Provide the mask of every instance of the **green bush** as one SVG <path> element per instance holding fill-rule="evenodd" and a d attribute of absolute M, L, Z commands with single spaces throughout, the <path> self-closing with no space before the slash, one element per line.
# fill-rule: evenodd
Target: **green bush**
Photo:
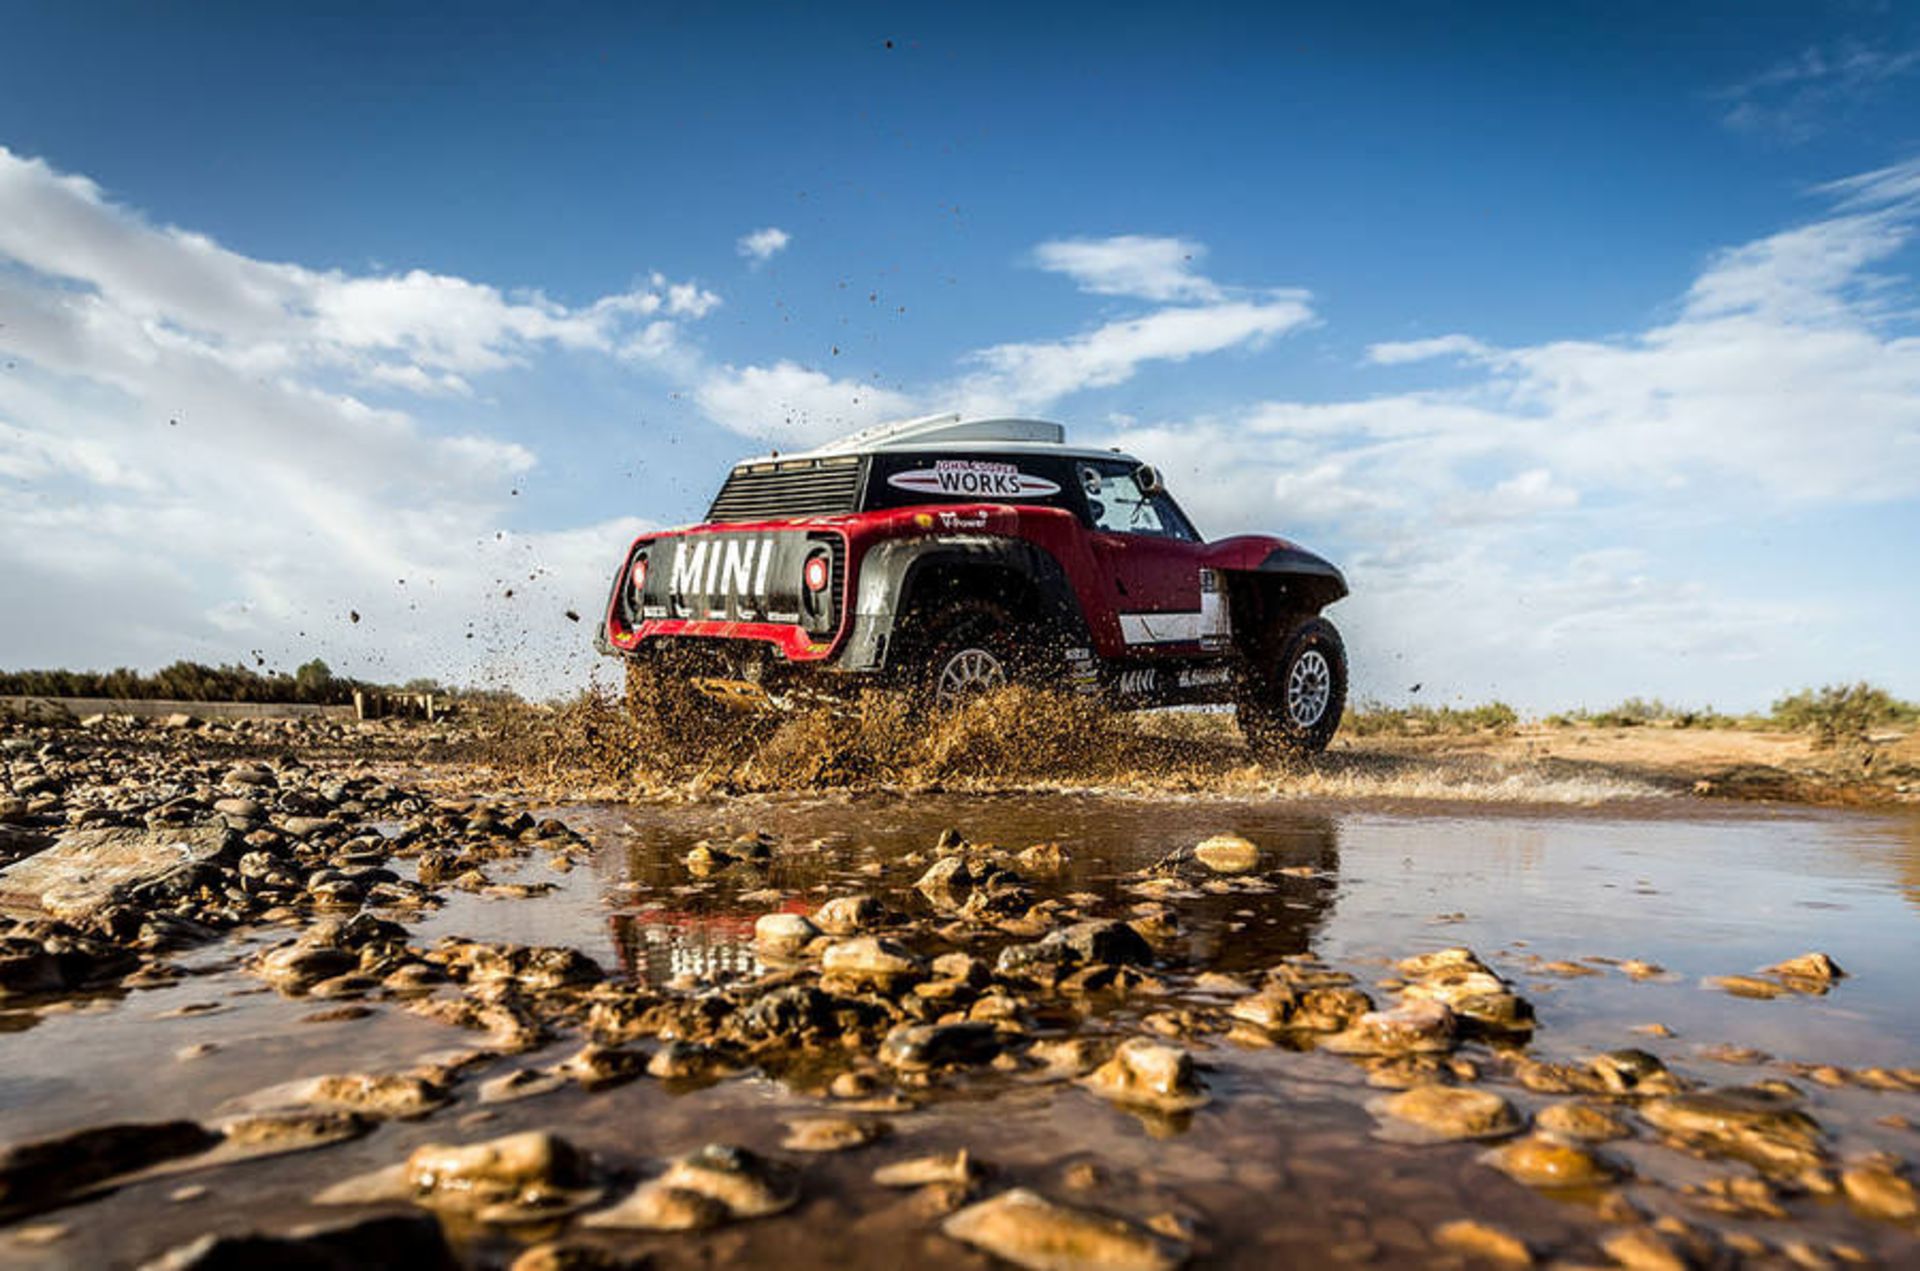
<path fill-rule="evenodd" d="M 1864 743 L 1871 728 L 1891 724 L 1910 724 L 1920 720 L 1920 705 L 1895 698 L 1884 690 L 1863 682 L 1802 689 L 1773 703 L 1770 719 L 1777 727 L 1814 734 L 1816 747 L 1829 748 L 1840 745 Z"/>
<path fill-rule="evenodd" d="M 1395 708 L 1375 704 L 1362 704 L 1348 713 L 1342 729 L 1357 736 L 1380 735 L 1461 735 L 1484 732 L 1503 733 L 1511 731 L 1520 722 L 1517 712 L 1508 704 L 1496 702 L 1465 708 L 1415 706 Z"/>

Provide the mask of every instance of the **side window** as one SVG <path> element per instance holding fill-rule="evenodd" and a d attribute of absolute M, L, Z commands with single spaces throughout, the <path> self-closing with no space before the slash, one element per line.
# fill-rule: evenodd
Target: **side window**
<path fill-rule="evenodd" d="M 1086 501 L 1092 526 L 1103 531 L 1193 541 L 1197 537 L 1173 503 L 1165 494 L 1145 495 L 1134 481 L 1132 465 L 1082 462 L 1075 466 Z"/>

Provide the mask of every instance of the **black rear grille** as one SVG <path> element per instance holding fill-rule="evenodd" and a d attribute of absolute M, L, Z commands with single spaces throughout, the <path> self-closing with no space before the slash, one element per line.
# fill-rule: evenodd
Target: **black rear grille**
<path fill-rule="evenodd" d="M 732 472 L 708 513 L 708 522 L 744 522 L 770 519 L 850 513 L 856 510 L 862 473 L 861 460 L 855 456 L 800 460 L 775 461 L 738 467 Z"/>

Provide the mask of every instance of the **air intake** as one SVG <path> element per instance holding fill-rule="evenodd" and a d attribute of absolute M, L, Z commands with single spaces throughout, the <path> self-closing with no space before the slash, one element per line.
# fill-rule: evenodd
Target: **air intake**
<path fill-rule="evenodd" d="M 849 513 L 856 510 L 862 472 L 862 460 L 857 456 L 831 457 L 760 462 L 737 467 L 731 473 L 707 515 L 708 522 L 740 522 Z"/>

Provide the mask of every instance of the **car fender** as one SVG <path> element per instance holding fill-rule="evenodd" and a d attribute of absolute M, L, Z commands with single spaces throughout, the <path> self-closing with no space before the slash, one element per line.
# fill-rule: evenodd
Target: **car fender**
<path fill-rule="evenodd" d="M 1053 628 L 1068 645 L 1085 646 L 1089 641 L 1086 622 L 1063 565 L 1046 549 L 1024 539 L 986 534 L 944 534 L 883 540 L 869 546 L 860 561 L 851 627 L 836 669 L 851 671 L 877 670 L 888 665 L 901 620 L 915 602 L 916 590 L 931 574 L 945 568 L 985 568 L 999 570 L 1023 580 L 1039 598 L 1039 612 L 1021 615 Z"/>

